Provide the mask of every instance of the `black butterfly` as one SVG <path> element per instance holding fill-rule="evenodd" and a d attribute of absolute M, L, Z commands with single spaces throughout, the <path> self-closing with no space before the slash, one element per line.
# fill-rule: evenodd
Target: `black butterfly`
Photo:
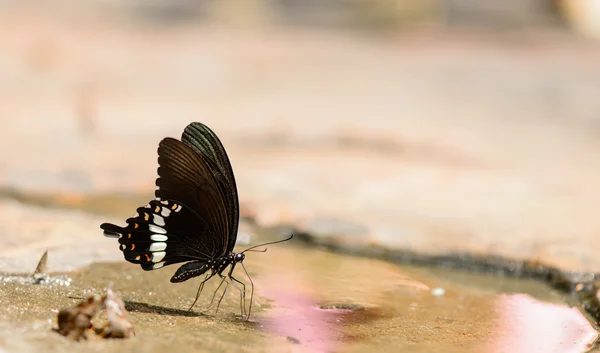
<path fill-rule="evenodd" d="M 181 141 L 166 137 L 160 143 L 158 149 L 158 176 L 156 183 L 155 199 L 145 206 L 137 209 L 137 216 L 128 219 L 126 228 L 105 222 L 101 226 L 106 237 L 118 237 L 121 251 L 127 261 L 140 265 L 146 271 L 158 269 L 168 265 L 185 262 L 171 278 L 171 282 L 181 282 L 207 273 L 206 277 L 200 284 L 196 298 L 190 309 L 194 306 L 206 281 L 217 274 L 222 280 L 217 292 L 227 277 L 240 291 L 242 315 L 245 315 L 245 284 L 233 277 L 233 269 L 239 263 L 248 275 L 244 266 L 245 252 L 265 244 L 255 246 L 238 253 L 233 252 L 237 237 L 239 218 L 239 204 L 236 185 L 231 164 L 222 144 L 214 132 L 203 124 L 195 122 L 188 125 L 183 132 Z M 251 296 L 247 319 L 250 315 L 252 301 Z M 220 304 L 229 283 L 226 286 L 218 304 Z M 251 284 L 253 295 L 254 285 L 249 276 Z M 223 273 L 230 266 L 226 277 Z"/>

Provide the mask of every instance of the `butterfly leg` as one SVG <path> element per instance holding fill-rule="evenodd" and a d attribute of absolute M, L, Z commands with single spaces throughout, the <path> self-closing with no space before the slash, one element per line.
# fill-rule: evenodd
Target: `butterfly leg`
<path fill-rule="evenodd" d="M 248 312 L 246 319 L 247 320 L 249 320 L 250 315 L 252 306 L 254 290 L 254 284 L 245 267 L 242 261 L 240 263 L 244 271 L 250 282 L 251 286 L 251 295 Z M 244 286 L 244 301 L 245 299 L 245 284 Z M 237 279 L 234 279 L 232 276 L 231 278 L 237 281 Z"/>
<path fill-rule="evenodd" d="M 204 280 L 203 280 L 199 286 L 196 297 L 194 301 L 188 310 L 189 311 L 191 311 L 194 306 L 199 298 L 205 283 L 213 276 L 215 275 L 213 274 L 207 274 L 207 275 Z"/>
<path fill-rule="evenodd" d="M 223 277 L 219 285 L 214 292 L 211 300 L 208 307 L 204 310 L 207 311 L 211 307 L 217 294 L 219 289 L 220 289 L 223 284 L 225 280 Z"/>
<path fill-rule="evenodd" d="M 231 276 L 230 275 L 230 279 L 235 286 L 240 292 L 240 304 L 241 316 L 244 317 L 246 316 L 246 310 L 245 306 L 246 296 L 246 291 L 245 284 L 242 282 Z M 242 288 L 238 287 L 237 283 L 241 284 Z"/>
<path fill-rule="evenodd" d="M 226 277 L 219 273 L 219 276 L 223 279 L 221 280 L 226 282 L 226 284 L 225 288 L 217 304 L 217 309 L 216 307 L 215 315 L 217 315 L 220 305 L 220 304 L 224 297 L 226 293 L 229 283 L 230 282 L 226 281 Z"/>
<path fill-rule="evenodd" d="M 231 280 L 234 285 L 240 292 L 240 303 L 241 315 L 242 317 L 246 316 L 246 310 L 245 306 L 246 296 L 246 288 L 245 284 L 234 277 L 233 276 L 233 271 L 235 267 L 235 266 L 232 265 L 228 274 L 228 278 Z M 236 283 L 236 282 L 240 284 L 241 284 L 242 288 L 239 287 Z"/>

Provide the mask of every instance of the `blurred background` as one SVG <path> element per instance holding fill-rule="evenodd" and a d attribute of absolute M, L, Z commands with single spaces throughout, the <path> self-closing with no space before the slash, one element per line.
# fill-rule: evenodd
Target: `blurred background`
<path fill-rule="evenodd" d="M 101 239 L 100 220 L 30 209 L 26 201 L 104 212 L 118 221 L 133 213 L 135 205 L 152 197 L 157 166 L 156 147 L 164 136 L 178 137 L 190 121 L 201 121 L 214 129 L 226 145 L 236 174 L 244 215 L 263 227 L 288 224 L 314 234 L 340 234 L 359 245 L 372 244 L 430 254 L 458 251 L 538 259 L 562 268 L 592 270 L 600 268 L 595 252 L 597 245 L 600 156 L 600 2 L 596 0 L 174 0 L 9 1 L 0 1 L 0 216 L 4 245 L 5 268 L 18 268 L 18 260 L 26 257 L 30 268 L 47 246 L 90 248 L 89 241 L 73 244 L 73 239 Z M 112 243 L 98 243 L 85 254 L 88 261 L 122 257 Z M 136 199 L 123 207 L 123 197 Z"/>

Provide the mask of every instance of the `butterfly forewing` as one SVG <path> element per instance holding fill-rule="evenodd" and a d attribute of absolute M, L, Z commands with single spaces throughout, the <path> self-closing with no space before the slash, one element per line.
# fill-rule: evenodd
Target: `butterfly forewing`
<path fill-rule="evenodd" d="M 167 138 L 160 142 L 158 151 L 159 155 L 159 167 L 158 171 L 159 177 L 156 182 L 158 188 L 155 193 L 160 199 L 175 200 L 186 205 L 194 210 L 202 219 L 206 220 L 207 225 L 212 231 L 206 234 L 197 234 L 203 243 L 207 243 L 216 251 L 210 255 L 217 257 L 225 255 L 225 250 L 228 239 L 227 232 L 227 205 L 223 199 L 216 180 L 207 165 L 207 161 L 202 159 L 192 148 L 175 139 Z"/>
<path fill-rule="evenodd" d="M 207 163 L 217 182 L 223 199 L 227 205 L 227 219 L 228 239 L 226 251 L 227 253 L 232 251 L 235 245 L 237 236 L 239 217 L 239 204 L 237 192 L 237 188 L 232 167 L 226 152 L 221 142 L 214 132 L 204 124 L 195 122 L 188 125 L 185 129 L 182 135 L 181 141 L 194 149 L 204 159 L 208 161 Z"/>

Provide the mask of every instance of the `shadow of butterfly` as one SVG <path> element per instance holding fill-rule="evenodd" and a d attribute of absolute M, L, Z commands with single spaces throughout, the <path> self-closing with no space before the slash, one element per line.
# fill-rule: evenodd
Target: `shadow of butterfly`
<path fill-rule="evenodd" d="M 217 304 L 217 311 L 230 282 L 240 291 L 240 307 L 243 317 L 250 318 L 254 286 L 243 264 L 246 251 L 256 251 L 257 247 L 290 240 L 292 236 L 283 240 L 254 246 L 239 253 L 233 252 L 237 237 L 239 218 L 239 204 L 236 184 L 230 161 L 222 144 L 214 132 L 202 123 L 194 122 L 185 127 L 181 140 L 167 137 L 160 142 L 158 149 L 158 176 L 156 183 L 155 199 L 145 206 L 138 208 L 136 216 L 126 220 L 127 226 L 123 227 L 108 223 L 101 224 L 105 236 L 118 238 L 121 250 L 126 260 L 141 266 L 146 271 L 158 269 L 171 264 L 183 263 L 171 278 L 171 282 L 176 283 L 206 274 L 199 286 L 196 298 L 189 310 L 195 305 L 206 281 L 217 275 L 222 280 L 217 290 L 225 283 L 225 288 Z M 246 285 L 232 275 L 237 264 L 241 265 L 251 283 L 251 294 L 249 306 L 246 313 Z"/>

